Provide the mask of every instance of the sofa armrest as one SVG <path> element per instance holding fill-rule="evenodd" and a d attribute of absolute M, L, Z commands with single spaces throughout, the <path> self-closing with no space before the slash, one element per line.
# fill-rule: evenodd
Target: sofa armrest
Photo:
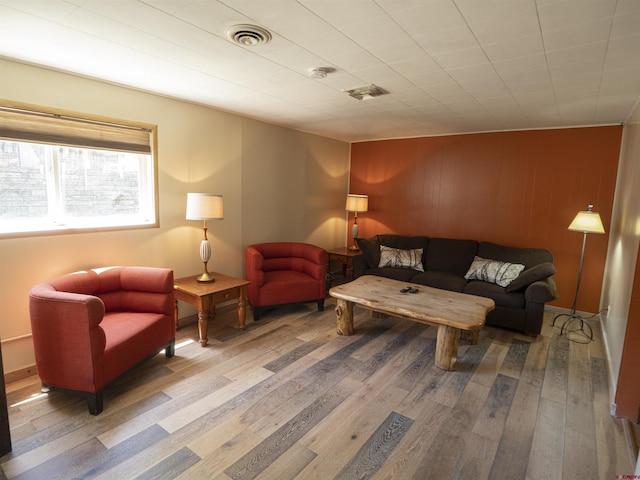
<path fill-rule="evenodd" d="M 525 298 L 527 302 L 539 303 L 543 304 L 554 300 L 558 298 L 558 295 L 555 280 L 551 277 L 547 277 L 547 278 L 534 282 L 527 287 L 525 291 Z"/>
<path fill-rule="evenodd" d="M 101 368 L 96 365 L 102 358 L 106 343 L 105 333 L 100 326 L 105 312 L 104 304 L 97 296 L 57 291 L 48 284 L 34 286 L 29 295 L 29 306 L 35 357 L 39 376 L 43 382 L 50 385 L 86 391 L 92 391 L 96 374 L 100 375 Z"/>
<path fill-rule="evenodd" d="M 359 254 L 352 257 L 352 261 L 353 279 L 357 278 L 363 275 L 364 272 L 368 267 L 367 263 L 363 254 Z"/>

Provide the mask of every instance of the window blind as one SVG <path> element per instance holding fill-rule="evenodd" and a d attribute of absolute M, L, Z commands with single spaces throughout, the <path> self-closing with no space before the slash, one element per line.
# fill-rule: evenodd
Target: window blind
<path fill-rule="evenodd" d="M 0 139 L 38 143 L 55 144 L 76 147 L 123 151 L 135 153 L 151 154 L 151 130 L 131 125 L 125 125 L 58 114 L 10 107 L 0 106 Z"/>

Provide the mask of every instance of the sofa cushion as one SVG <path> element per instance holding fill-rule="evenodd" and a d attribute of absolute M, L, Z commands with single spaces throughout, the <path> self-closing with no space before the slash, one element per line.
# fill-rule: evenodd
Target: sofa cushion
<path fill-rule="evenodd" d="M 159 345 L 158 339 L 167 338 L 167 323 L 173 324 L 173 319 L 161 314 L 153 313 L 114 312 L 116 313 L 106 313 L 100 327 L 106 332 L 106 340 L 102 364 L 104 377 L 102 382 L 107 383 L 116 378 L 125 371 L 148 357 L 152 352 L 156 351 Z"/>
<path fill-rule="evenodd" d="M 502 287 L 508 286 L 524 269 L 524 264 L 515 264 L 491 259 L 487 259 L 476 256 L 464 277 L 468 280 L 480 280 L 491 283 L 494 283 Z"/>
<path fill-rule="evenodd" d="M 418 274 L 421 273 L 416 270 L 408 268 L 398 268 L 389 267 L 385 268 L 373 268 L 365 270 L 364 273 L 366 275 L 375 275 L 406 282 L 413 281 L 412 279 Z"/>
<path fill-rule="evenodd" d="M 356 238 L 355 240 L 364 257 L 365 260 L 368 267 L 376 267 L 379 265 L 380 257 L 380 251 L 379 244 L 377 236 L 367 238 Z"/>
<path fill-rule="evenodd" d="M 475 256 L 478 248 L 478 242 L 474 240 L 464 240 L 440 238 L 430 238 L 428 248 L 426 255 L 426 270 L 442 271 L 456 274 L 461 277 L 465 275 Z"/>
<path fill-rule="evenodd" d="M 409 236 L 393 234 L 381 234 L 377 236 L 379 244 L 400 249 L 411 249 L 420 248 L 427 249 L 429 241 L 429 237 L 425 236 Z"/>
<path fill-rule="evenodd" d="M 424 270 L 422 262 L 423 249 L 421 248 L 407 250 L 390 247 L 384 245 L 380 245 L 380 259 L 378 267 L 382 268 L 387 267 L 411 268 L 418 271 L 423 272 Z"/>
<path fill-rule="evenodd" d="M 548 250 L 539 248 L 530 248 L 510 247 L 488 242 L 483 242 L 479 244 L 477 255 L 483 258 L 487 258 L 514 263 L 524 264 L 526 269 L 538 264 L 546 262 L 553 263 L 553 255 Z"/>
<path fill-rule="evenodd" d="M 471 280 L 466 285 L 462 291 L 463 293 L 491 298 L 495 301 L 496 305 L 514 308 L 525 308 L 525 297 L 524 293 L 518 292 L 506 293 L 505 288 L 496 284 L 478 280 Z"/>
<path fill-rule="evenodd" d="M 529 285 L 539 280 L 541 280 L 555 274 L 556 270 L 553 264 L 549 262 L 545 262 L 529 268 L 525 270 L 505 288 L 507 292 L 513 292 L 525 288 Z"/>
<path fill-rule="evenodd" d="M 431 287 L 443 289 L 451 291 L 462 292 L 467 282 L 464 278 L 451 272 L 435 271 L 430 270 L 416 275 L 411 281 L 415 283 Z"/>

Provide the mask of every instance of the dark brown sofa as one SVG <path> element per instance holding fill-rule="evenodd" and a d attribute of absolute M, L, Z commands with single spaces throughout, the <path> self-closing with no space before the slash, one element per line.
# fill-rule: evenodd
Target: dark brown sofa
<path fill-rule="evenodd" d="M 487 316 L 487 324 L 519 331 L 531 335 L 538 335 L 541 330 L 545 303 L 558 298 L 555 282 L 552 276 L 556 271 L 553 265 L 553 255 L 547 250 L 539 248 L 523 248 L 504 246 L 493 243 L 468 240 L 385 234 L 367 238 L 356 239 L 362 254 L 353 257 L 354 278 L 367 274 L 382 276 L 421 285 L 487 297 L 495 300 L 496 308 Z M 399 257 L 408 251 L 421 256 L 409 266 L 400 266 L 393 261 L 381 264 L 381 246 L 394 248 Z M 509 270 L 511 275 L 496 279 L 486 273 L 488 267 L 500 266 L 500 273 Z M 476 268 L 470 270 L 472 263 Z"/>

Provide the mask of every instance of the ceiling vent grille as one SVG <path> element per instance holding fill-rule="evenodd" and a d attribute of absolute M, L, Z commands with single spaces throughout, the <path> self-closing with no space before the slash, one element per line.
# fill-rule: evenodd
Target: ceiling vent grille
<path fill-rule="evenodd" d="M 385 90 L 373 84 L 371 84 L 366 86 L 354 88 L 349 90 L 342 90 L 350 96 L 359 100 L 366 100 L 383 95 L 389 93 Z"/>
<path fill-rule="evenodd" d="M 259 26 L 244 24 L 240 24 L 229 27 L 226 31 L 227 37 L 232 41 L 242 46 L 246 46 L 250 47 L 268 43 L 272 37 L 269 31 Z"/>

